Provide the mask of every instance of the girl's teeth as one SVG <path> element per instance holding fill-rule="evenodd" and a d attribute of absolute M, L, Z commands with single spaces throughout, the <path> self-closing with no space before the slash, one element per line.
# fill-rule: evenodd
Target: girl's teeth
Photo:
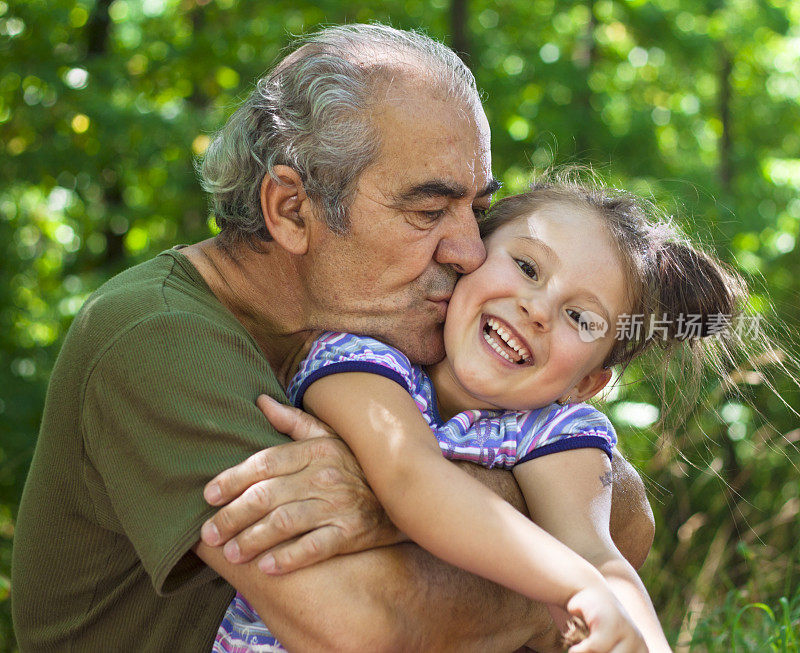
<path fill-rule="evenodd" d="M 488 318 L 487 323 L 491 329 L 497 333 L 500 338 L 509 346 L 517 352 L 521 357 L 523 362 L 529 359 L 530 353 L 521 345 L 493 318 Z M 487 342 L 493 343 L 487 339 Z"/>
<path fill-rule="evenodd" d="M 484 338 L 489 345 L 499 354 L 504 358 L 510 362 L 515 364 L 515 361 L 497 344 L 494 341 L 489 334 L 484 333 Z"/>

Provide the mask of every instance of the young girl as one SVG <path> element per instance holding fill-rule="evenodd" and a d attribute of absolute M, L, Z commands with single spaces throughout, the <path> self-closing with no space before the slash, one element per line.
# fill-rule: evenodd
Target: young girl
<path fill-rule="evenodd" d="M 317 339 L 286 392 L 292 401 L 331 426 L 356 454 L 370 486 L 397 527 L 435 556 L 583 619 L 590 633 L 569 651 L 670 650 L 648 596 L 635 571 L 616 550 L 608 531 L 612 484 L 610 458 L 617 437 L 605 416 L 585 403 L 609 382 L 613 365 L 624 365 L 655 344 L 697 346 L 698 338 L 713 334 L 714 316 L 734 314 L 743 295 L 740 282 L 709 257 L 682 242 L 668 226 L 649 219 L 644 204 L 624 193 L 557 180 L 537 183 L 530 192 L 496 202 L 482 227 L 488 258 L 480 268 L 459 280 L 450 302 L 444 332 L 446 359 L 424 370 L 412 365 L 402 353 L 369 337 L 330 332 Z M 218 633 L 215 651 L 279 647 L 242 596 L 236 596 Z M 513 470 L 533 520 L 528 520 L 441 455 Z M 635 316 L 647 316 L 621 339 L 616 326 Z M 691 315 L 695 328 L 689 336 L 681 327 Z"/>

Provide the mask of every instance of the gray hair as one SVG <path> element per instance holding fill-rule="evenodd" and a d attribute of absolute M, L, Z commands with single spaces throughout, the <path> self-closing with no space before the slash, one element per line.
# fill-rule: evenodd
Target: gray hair
<path fill-rule="evenodd" d="M 271 240 L 261 213 L 260 194 L 262 179 L 277 165 L 288 165 L 300 175 L 309 198 L 317 204 L 329 228 L 339 234 L 346 233 L 350 222 L 348 212 L 360 174 L 374 161 L 381 147 L 380 135 L 369 120 L 369 110 L 375 102 L 376 85 L 410 70 L 470 109 L 477 110 L 481 103 L 472 73 L 452 50 L 420 33 L 399 30 L 380 24 L 328 27 L 297 42 L 292 52 L 258 82 L 250 95 L 215 136 L 198 168 L 203 189 L 211 194 L 212 209 L 224 243 L 243 241 L 253 245 L 259 240 Z"/>

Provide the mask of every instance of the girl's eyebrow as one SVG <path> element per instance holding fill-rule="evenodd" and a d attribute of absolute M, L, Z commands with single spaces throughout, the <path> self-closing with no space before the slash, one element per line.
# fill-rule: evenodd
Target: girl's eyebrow
<path fill-rule="evenodd" d="M 605 319 L 607 323 L 610 322 L 609 316 L 608 312 L 603 304 L 595 294 L 585 292 L 580 294 L 591 303 L 595 304 L 602 314 L 601 316 Z"/>
<path fill-rule="evenodd" d="M 516 238 L 533 245 L 542 250 L 546 257 L 555 263 L 560 263 L 560 260 L 554 250 L 548 246 L 545 242 L 535 236 L 525 235 L 520 235 Z"/>

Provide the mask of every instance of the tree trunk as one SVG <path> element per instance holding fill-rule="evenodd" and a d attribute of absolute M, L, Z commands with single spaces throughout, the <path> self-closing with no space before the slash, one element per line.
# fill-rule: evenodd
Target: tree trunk
<path fill-rule="evenodd" d="M 579 129 L 575 137 L 576 154 L 580 157 L 587 157 L 592 145 L 591 139 L 592 127 L 594 123 L 593 109 L 591 105 L 592 93 L 588 83 L 588 79 L 596 59 L 596 42 L 594 36 L 596 25 L 594 13 L 594 0 L 587 0 L 586 5 L 588 10 L 589 18 L 582 40 L 575 55 L 575 65 L 580 69 L 582 86 L 577 95 L 577 105 L 582 115 L 580 124 L 584 126 Z"/>
<path fill-rule="evenodd" d="M 87 55 L 90 57 L 99 56 L 106 53 L 110 26 L 109 6 L 112 0 L 97 0 L 93 11 L 88 22 L 86 31 L 87 47 Z"/>
<path fill-rule="evenodd" d="M 728 50 L 724 45 L 719 45 L 719 59 L 720 63 L 718 85 L 719 90 L 718 101 L 718 111 L 722 127 L 722 131 L 719 143 L 719 177 L 722 188 L 729 197 L 732 195 L 732 184 L 734 172 L 732 145 L 732 125 L 731 106 L 732 90 L 731 79 L 733 64 L 732 58 Z"/>
<path fill-rule="evenodd" d="M 468 34 L 468 11 L 467 0 L 452 0 L 451 9 L 451 20 L 452 48 L 461 58 L 467 66 L 471 66 L 471 52 Z"/>

